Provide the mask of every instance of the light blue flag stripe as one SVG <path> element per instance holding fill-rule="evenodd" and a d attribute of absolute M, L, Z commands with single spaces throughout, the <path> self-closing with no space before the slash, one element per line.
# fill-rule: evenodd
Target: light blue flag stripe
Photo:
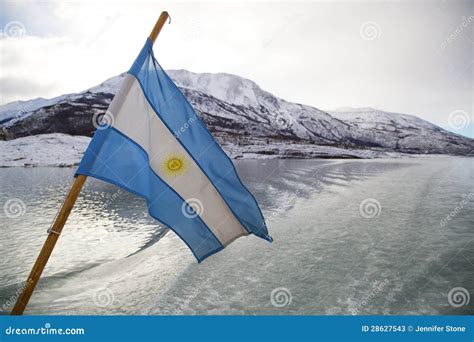
<path fill-rule="evenodd" d="M 181 92 L 154 58 L 151 41 L 148 39 L 129 72 L 137 78 L 148 101 L 160 118 L 199 166 L 214 186 L 235 216 L 248 232 L 272 242 L 270 237 L 262 214 L 255 198 L 246 188 L 241 181 L 231 161 L 214 139 Z"/>
<path fill-rule="evenodd" d="M 199 216 L 194 217 L 185 217 L 182 213 L 183 199 L 159 177 L 154 172 L 149 165 L 148 155 L 141 147 L 112 127 L 97 130 L 86 152 L 76 173 L 97 178 L 109 182 L 146 199 L 150 215 L 174 231 L 189 247 L 199 262 L 224 248 L 223 246 Z"/>
<path fill-rule="evenodd" d="M 217 143 L 179 90 L 159 65 L 153 55 L 151 42 L 148 40 L 134 63 L 113 102 L 111 112 L 116 121 L 113 127 L 102 127 L 95 134 L 76 173 L 98 178 L 121 187 L 146 199 L 150 215 L 176 232 L 192 251 L 196 258 L 200 261 L 222 249 L 235 238 L 251 233 L 269 241 L 273 241 L 268 233 L 263 216 L 254 197 L 241 182 L 231 161 Z M 190 157 L 197 173 L 190 164 L 189 176 L 183 175 L 178 183 L 170 181 L 160 168 L 160 162 L 167 152 L 178 153 L 180 148 Z M 202 195 L 208 210 L 191 217 L 183 212 L 183 205 L 187 213 L 195 211 L 183 197 L 191 194 Z M 195 187 L 195 183 L 205 188 Z M 211 213 L 219 207 L 219 212 Z"/>

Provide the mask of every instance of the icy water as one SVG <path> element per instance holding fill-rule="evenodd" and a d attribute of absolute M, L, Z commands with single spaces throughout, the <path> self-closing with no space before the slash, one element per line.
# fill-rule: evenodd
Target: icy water
<path fill-rule="evenodd" d="M 239 239 L 223 251 L 198 264 L 184 244 L 172 232 L 162 237 L 165 230 L 148 217 L 143 200 L 102 182 L 89 178 L 25 314 L 360 314 L 474 314 L 474 159 L 455 157 L 432 157 L 397 160 L 249 160 L 236 162 L 241 177 L 258 199 L 274 240 L 273 245 L 253 236 Z M 46 232 L 72 181 L 73 168 L 11 168 L 0 170 L 1 225 L 0 248 L 0 312 L 7 314 L 46 237 Z"/>

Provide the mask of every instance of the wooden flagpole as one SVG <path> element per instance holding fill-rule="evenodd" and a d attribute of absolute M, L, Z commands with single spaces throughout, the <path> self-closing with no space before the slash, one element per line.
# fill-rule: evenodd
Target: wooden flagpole
<path fill-rule="evenodd" d="M 50 230 L 46 240 L 22 290 L 11 312 L 11 315 L 22 315 L 37 284 L 46 265 L 71 211 L 84 184 L 87 177 L 83 175 L 78 175 L 75 180 Z M 169 17 L 168 13 L 164 10 L 161 14 L 149 36 L 152 43 L 154 43 L 164 25 Z"/>

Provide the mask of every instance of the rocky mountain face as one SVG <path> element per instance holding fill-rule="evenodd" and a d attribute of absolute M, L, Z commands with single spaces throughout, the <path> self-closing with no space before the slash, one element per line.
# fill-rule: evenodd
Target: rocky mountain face
<path fill-rule="evenodd" d="M 229 151 L 234 151 L 237 155 L 245 152 L 286 157 L 307 157 L 330 156 L 329 149 L 340 151 L 334 156 L 364 157 L 364 154 L 395 152 L 408 153 L 474 155 L 474 140 L 448 132 L 428 122 L 411 115 L 384 112 L 371 108 L 347 109 L 328 112 L 309 106 L 288 102 L 263 90 L 254 82 L 234 75 L 224 74 L 198 74 L 183 70 L 170 70 L 169 74 L 222 145 Z M 11 103 L 0 107 L 0 139 L 9 140 L 37 134 L 56 133 L 91 136 L 95 130 L 92 119 L 105 113 L 124 75 L 119 75 L 81 93 L 64 95 L 50 100 L 38 99 Z"/>
<path fill-rule="evenodd" d="M 374 142 L 374 146 L 394 151 L 400 151 L 406 153 L 416 153 L 459 154 L 464 154 L 468 155 L 474 153 L 473 144 L 474 140 L 447 131 L 415 116 L 404 114 L 386 112 L 368 107 L 366 108 L 347 108 L 336 111 L 329 112 L 332 116 L 345 122 L 351 126 L 352 136 L 356 139 Z"/>

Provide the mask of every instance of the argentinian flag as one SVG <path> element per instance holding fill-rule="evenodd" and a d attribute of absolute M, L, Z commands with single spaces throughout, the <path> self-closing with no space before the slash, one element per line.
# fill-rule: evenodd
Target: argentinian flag
<path fill-rule="evenodd" d="M 98 129 L 88 147 L 76 173 L 104 180 L 142 197 L 146 200 L 150 215 L 175 232 L 188 245 L 199 262 L 219 251 L 239 237 L 253 234 L 271 242 L 263 216 L 254 197 L 241 182 L 231 161 L 213 138 L 184 96 L 154 58 L 151 42 L 149 38 L 122 83 L 107 112 L 108 124 Z"/>

